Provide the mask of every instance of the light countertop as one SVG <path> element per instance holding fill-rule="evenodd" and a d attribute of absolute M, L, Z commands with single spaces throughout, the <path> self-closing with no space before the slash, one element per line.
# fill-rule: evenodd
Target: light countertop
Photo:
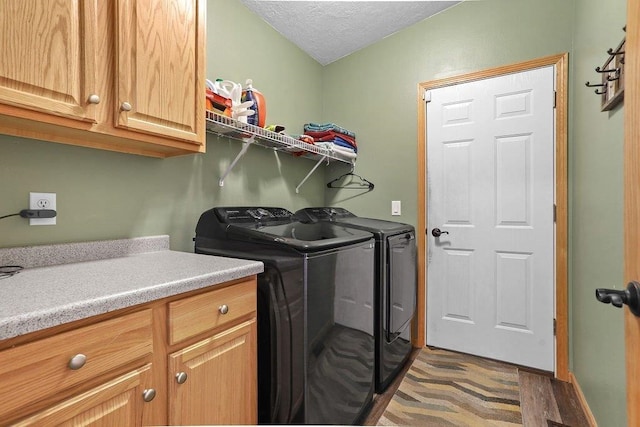
<path fill-rule="evenodd" d="M 128 239 L 113 241 L 17 248 L 0 249 L 0 265 L 23 265 L 27 268 L 11 277 L 0 279 L 0 340 L 5 339 L 116 310 L 260 273 L 264 270 L 261 262 L 173 251 L 168 249 L 168 236 L 154 236 L 149 238 Z M 63 260 L 64 264 L 45 265 Z M 90 259 L 96 257 L 111 256 L 106 259 Z"/>

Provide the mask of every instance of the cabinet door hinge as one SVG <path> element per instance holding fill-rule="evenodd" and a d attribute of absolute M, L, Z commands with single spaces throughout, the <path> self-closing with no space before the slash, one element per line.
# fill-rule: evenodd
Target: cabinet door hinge
<path fill-rule="evenodd" d="M 555 318 L 553 320 L 553 335 L 556 336 L 557 326 L 557 322 Z"/>
<path fill-rule="evenodd" d="M 557 206 L 555 203 L 553 206 L 553 222 L 556 223 L 557 221 Z"/>
<path fill-rule="evenodd" d="M 428 103 L 429 102 L 431 102 L 431 91 L 427 90 L 425 90 L 423 94 L 423 100 Z"/>
<path fill-rule="evenodd" d="M 555 109 L 557 105 L 557 91 L 554 90 L 553 103 L 553 108 Z"/>

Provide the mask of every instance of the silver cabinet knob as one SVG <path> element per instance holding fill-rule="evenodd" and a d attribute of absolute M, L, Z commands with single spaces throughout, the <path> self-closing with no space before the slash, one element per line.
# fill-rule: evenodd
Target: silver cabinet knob
<path fill-rule="evenodd" d="M 85 365 L 87 357 L 83 354 L 77 354 L 70 359 L 68 363 L 68 367 L 72 370 L 77 370 L 81 368 Z"/>
<path fill-rule="evenodd" d="M 184 372 L 178 372 L 180 373 L 176 374 L 176 380 L 178 384 L 182 384 L 185 383 L 188 377 L 186 373 Z"/>
<path fill-rule="evenodd" d="M 121 111 L 131 111 L 132 107 L 130 103 L 126 102 L 123 102 L 121 105 Z"/>
<path fill-rule="evenodd" d="M 143 392 L 143 400 L 146 402 L 150 402 L 155 398 L 156 394 L 156 393 L 155 389 L 151 388 L 152 389 L 145 389 Z"/>
<path fill-rule="evenodd" d="M 88 99 L 88 102 L 92 104 L 99 104 L 100 102 L 100 97 L 96 94 L 91 94 Z"/>
<path fill-rule="evenodd" d="M 229 310 L 228 306 L 226 304 L 222 304 L 224 305 L 219 306 L 218 311 L 223 315 L 227 314 Z"/>

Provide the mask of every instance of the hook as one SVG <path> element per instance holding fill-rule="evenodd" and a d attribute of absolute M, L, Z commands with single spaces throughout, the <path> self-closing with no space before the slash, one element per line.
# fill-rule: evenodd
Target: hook
<path fill-rule="evenodd" d="M 602 95 L 606 93 L 607 91 L 605 90 L 601 91 L 600 92 L 597 88 L 594 92 L 599 95 Z"/>
<path fill-rule="evenodd" d="M 624 55 L 625 53 L 625 51 L 624 50 L 620 50 L 614 51 L 613 48 L 609 48 L 607 51 L 608 54 L 613 56 L 618 55 Z"/>
<path fill-rule="evenodd" d="M 607 85 L 603 83 L 604 84 L 592 84 L 588 81 L 584 84 L 588 87 L 602 87 Z"/>
<path fill-rule="evenodd" d="M 602 69 L 599 66 L 595 68 L 595 71 L 599 73 L 605 73 L 616 72 L 620 69 L 617 68 L 613 69 Z"/>

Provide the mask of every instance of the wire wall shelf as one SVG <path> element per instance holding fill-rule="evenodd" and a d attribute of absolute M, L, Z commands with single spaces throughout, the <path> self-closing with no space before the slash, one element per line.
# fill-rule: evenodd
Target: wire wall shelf
<path fill-rule="evenodd" d="M 296 156 L 318 161 L 313 168 L 296 188 L 297 193 L 299 189 L 321 163 L 335 161 L 351 164 L 355 164 L 355 159 L 336 151 L 324 147 L 313 145 L 284 134 L 273 132 L 257 126 L 241 122 L 232 118 L 206 110 L 206 127 L 207 133 L 215 134 L 244 142 L 241 150 L 219 180 L 219 185 L 223 186 L 226 177 L 251 145 L 255 145 Z"/>
<path fill-rule="evenodd" d="M 260 127 L 238 121 L 226 116 L 220 115 L 211 111 L 207 111 L 207 132 L 216 134 L 234 139 L 243 140 L 255 138 L 254 144 L 306 158 L 317 159 L 324 157 L 331 161 L 339 161 L 351 164 L 354 160 L 338 152 L 322 147 L 313 145 L 284 134 L 273 132 Z"/>

